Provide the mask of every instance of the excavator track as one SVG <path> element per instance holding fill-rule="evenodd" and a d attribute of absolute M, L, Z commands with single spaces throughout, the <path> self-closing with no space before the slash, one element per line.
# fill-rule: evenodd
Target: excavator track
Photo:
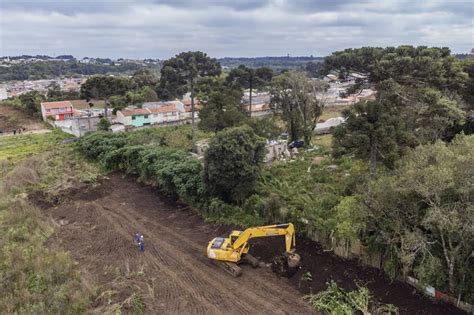
<path fill-rule="evenodd" d="M 235 277 L 238 277 L 242 275 L 242 270 L 237 264 L 229 262 L 219 261 L 214 261 L 215 264 L 226 271 L 228 273 Z"/>

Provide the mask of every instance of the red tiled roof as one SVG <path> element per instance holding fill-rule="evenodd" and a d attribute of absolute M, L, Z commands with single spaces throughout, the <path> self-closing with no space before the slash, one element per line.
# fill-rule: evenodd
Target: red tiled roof
<path fill-rule="evenodd" d="M 163 113 L 172 112 L 176 112 L 178 111 L 176 106 L 175 104 L 171 104 L 169 105 L 165 105 L 155 108 L 151 108 L 148 110 L 152 113 Z"/>
<path fill-rule="evenodd" d="M 72 103 L 69 101 L 58 101 L 56 102 L 42 102 L 41 105 L 44 109 L 51 109 L 58 108 L 73 107 Z"/>
<path fill-rule="evenodd" d="M 125 116 L 146 115 L 150 114 L 150 111 L 147 109 L 142 108 L 138 108 L 136 109 L 128 109 L 120 110 L 121 113 Z"/>

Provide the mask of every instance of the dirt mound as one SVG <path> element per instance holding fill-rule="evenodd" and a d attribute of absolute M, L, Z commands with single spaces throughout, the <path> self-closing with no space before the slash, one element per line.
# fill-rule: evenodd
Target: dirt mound
<path fill-rule="evenodd" d="M 287 279 L 279 279 L 267 268 L 253 269 L 249 266 L 242 266 L 244 270 L 242 277 L 234 278 L 215 266 L 206 256 L 205 250 L 210 238 L 229 234 L 229 226 L 205 224 L 200 217 L 185 205 L 163 198 L 153 188 L 138 184 L 132 179 L 125 179 L 114 173 L 99 186 L 68 191 L 60 204 L 43 209 L 44 213 L 50 215 L 59 226 L 56 235 L 50 240 L 51 245 L 67 249 L 89 277 L 99 285 L 102 293 L 93 304 L 100 311 L 112 303 L 123 304 L 125 310 L 136 295 L 145 301 L 145 313 L 183 314 L 249 314 L 254 313 L 277 314 L 309 314 L 313 311 L 302 301 L 300 294 Z M 133 241 L 133 236 L 136 231 L 144 234 L 145 252 L 140 254 Z"/>
<path fill-rule="evenodd" d="M 348 290 L 357 289 L 357 285 L 367 286 L 371 292 L 379 302 L 392 304 L 398 307 L 401 314 L 466 314 L 466 313 L 448 304 L 432 300 L 422 294 L 409 285 L 399 281 L 392 281 L 381 271 L 375 268 L 361 266 L 357 261 L 343 259 L 330 253 L 323 251 L 318 243 L 300 237 L 297 241 L 297 251 L 301 256 L 301 268 L 295 275 L 290 278 L 290 282 L 304 294 L 315 293 L 325 290 L 329 281 L 334 280 L 339 286 Z M 269 263 L 277 253 L 275 248 L 284 248 L 284 240 L 276 238 L 258 240 L 253 245 L 252 254 Z M 300 281 L 302 276 L 307 272 L 311 273 L 312 281 Z"/>

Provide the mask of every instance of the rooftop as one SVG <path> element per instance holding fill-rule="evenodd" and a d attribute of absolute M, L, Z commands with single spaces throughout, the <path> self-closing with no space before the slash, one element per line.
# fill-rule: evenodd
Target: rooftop
<path fill-rule="evenodd" d="M 61 108 L 69 107 L 73 108 L 73 106 L 71 102 L 69 101 L 58 101 L 56 102 L 42 102 L 41 105 L 44 109 L 48 109 Z"/>

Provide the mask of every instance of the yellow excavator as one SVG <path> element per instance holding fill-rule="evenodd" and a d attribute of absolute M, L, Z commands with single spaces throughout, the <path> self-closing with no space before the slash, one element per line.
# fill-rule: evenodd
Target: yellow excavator
<path fill-rule="evenodd" d="M 300 264 L 300 256 L 295 253 L 295 229 L 292 223 L 254 227 L 249 228 L 243 231 L 232 231 L 228 238 L 217 237 L 210 241 L 207 248 L 207 254 L 208 258 L 217 261 L 220 267 L 222 267 L 228 272 L 237 277 L 242 274 L 242 269 L 237 265 L 243 262 L 247 262 L 254 267 L 258 267 L 258 260 L 248 253 L 250 248 L 249 240 L 255 238 L 277 236 L 285 236 L 285 254 L 289 268 L 294 269 L 298 268 Z"/>

